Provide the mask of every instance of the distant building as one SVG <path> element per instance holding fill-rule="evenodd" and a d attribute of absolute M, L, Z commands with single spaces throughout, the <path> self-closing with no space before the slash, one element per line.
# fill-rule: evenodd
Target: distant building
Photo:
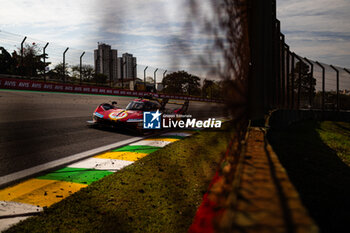
<path fill-rule="evenodd" d="M 118 70 L 117 74 L 118 80 L 121 80 L 123 76 L 123 59 L 120 57 L 118 57 L 117 60 L 117 64 Z"/>
<path fill-rule="evenodd" d="M 123 79 L 132 79 L 137 78 L 137 73 L 136 71 L 137 67 L 136 61 L 136 57 L 133 57 L 133 55 L 128 53 L 124 53 L 122 56 L 122 75 Z"/>
<path fill-rule="evenodd" d="M 111 46 L 103 43 L 99 43 L 98 45 L 98 49 L 94 50 L 95 71 L 98 73 L 105 74 L 108 78 L 109 80 L 113 80 L 113 82 L 116 82 L 118 77 L 117 75 L 118 73 L 117 58 L 118 60 L 118 51 L 114 49 L 111 49 Z"/>
<path fill-rule="evenodd" d="M 118 51 L 115 49 L 111 49 L 110 45 L 103 43 L 98 43 L 98 49 L 94 50 L 95 69 L 96 73 L 101 73 L 106 75 L 109 79 L 113 80 L 113 83 L 116 84 L 122 80 L 128 82 L 128 80 L 133 80 L 137 78 L 137 59 L 132 54 L 126 53 L 123 54 L 122 57 L 118 57 Z"/>

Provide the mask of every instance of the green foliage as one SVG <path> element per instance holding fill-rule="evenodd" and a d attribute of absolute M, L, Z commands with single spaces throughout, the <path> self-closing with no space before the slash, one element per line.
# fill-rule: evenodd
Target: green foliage
<path fill-rule="evenodd" d="M 200 95 L 200 78 L 196 76 L 190 74 L 184 71 L 178 71 L 173 73 L 172 73 L 165 76 L 162 82 L 164 87 L 163 91 L 166 93 L 173 94 L 181 94 L 196 95 Z"/>
<path fill-rule="evenodd" d="M 323 142 L 337 153 L 338 157 L 345 163 L 350 166 L 350 124 L 345 122 L 336 122 L 324 121 L 326 122 L 321 122 L 320 126 L 317 130 Z"/>
<path fill-rule="evenodd" d="M 299 87 L 300 85 L 300 90 L 301 98 L 308 98 L 309 96 L 310 90 L 310 86 L 311 84 L 312 97 L 314 97 L 316 93 L 316 89 L 315 88 L 316 84 L 316 80 L 313 76 L 312 78 L 309 66 L 303 62 L 297 62 L 295 67 L 294 70 L 294 77 L 291 72 L 290 77 L 290 84 L 289 82 L 290 87 L 292 87 L 292 83 L 294 80 L 294 92 L 298 92 Z M 300 71 L 301 77 L 301 81 L 299 81 L 299 69 L 301 69 Z"/>
<path fill-rule="evenodd" d="M 0 57 L 0 72 L 6 74 L 21 75 L 33 77 L 36 77 L 43 73 L 46 66 L 50 64 L 49 62 L 44 62 L 42 61 L 44 57 L 48 59 L 47 54 L 40 53 L 40 50 L 34 42 L 32 45 L 26 44 L 23 49 L 23 60 L 21 54 L 21 49 L 18 49 L 18 51 L 13 51 L 12 56 L 2 47 L 0 47 L 1 52 Z"/>
<path fill-rule="evenodd" d="M 59 63 L 53 68 L 55 69 L 50 70 L 47 74 L 51 79 L 62 80 L 63 80 L 63 63 Z M 69 68 L 68 64 L 66 62 L 64 70 L 65 69 L 66 80 L 69 79 L 69 75 L 70 75 L 69 71 L 68 67 Z"/>
<path fill-rule="evenodd" d="M 93 80 L 95 73 L 94 68 L 90 65 L 82 65 L 82 81 L 88 81 L 86 82 L 93 81 Z M 76 79 L 80 79 L 80 65 L 75 65 L 71 67 L 72 73 L 72 77 Z"/>
<path fill-rule="evenodd" d="M 11 54 L 2 47 L 0 47 L 0 73 L 5 74 L 16 74 L 16 69 L 18 66 L 18 61 L 11 56 Z"/>
<path fill-rule="evenodd" d="M 207 98 L 222 98 L 222 93 L 223 95 L 222 88 L 222 82 L 215 81 L 213 80 L 209 80 L 205 79 L 203 84 L 202 91 L 202 97 Z"/>
<path fill-rule="evenodd" d="M 101 83 L 102 84 L 107 83 L 107 81 L 108 77 L 104 74 L 98 73 L 99 74 L 95 74 L 93 78 L 93 80 L 97 85 L 97 83 Z"/>

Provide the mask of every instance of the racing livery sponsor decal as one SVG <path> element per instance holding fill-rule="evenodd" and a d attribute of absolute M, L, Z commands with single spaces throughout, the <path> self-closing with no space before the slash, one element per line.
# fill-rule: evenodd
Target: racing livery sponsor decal
<path fill-rule="evenodd" d="M 123 111 L 124 112 L 113 112 L 109 114 L 109 118 L 115 120 L 122 119 L 128 116 L 127 112 Z"/>
<path fill-rule="evenodd" d="M 105 116 L 97 112 L 95 112 L 94 115 L 98 117 L 103 118 Z"/>

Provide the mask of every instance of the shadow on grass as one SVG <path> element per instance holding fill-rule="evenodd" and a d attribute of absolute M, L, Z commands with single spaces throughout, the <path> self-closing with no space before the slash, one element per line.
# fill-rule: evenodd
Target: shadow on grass
<path fill-rule="evenodd" d="M 347 127 L 343 125 L 336 122 L 334 124 L 338 127 L 342 129 L 348 133 L 346 134 L 350 134 L 350 128 Z"/>
<path fill-rule="evenodd" d="M 268 139 L 279 158 L 282 164 L 286 169 L 290 179 L 297 189 L 305 206 L 320 228 L 321 232 L 325 233 L 342 232 L 350 232 L 349 219 L 350 221 L 350 167 L 341 161 L 334 150 L 328 147 L 321 139 L 317 131 L 320 127 L 320 123 L 313 121 L 306 121 L 291 126 L 286 130 L 273 130 L 269 132 Z M 343 127 L 342 130 L 348 130 Z"/>

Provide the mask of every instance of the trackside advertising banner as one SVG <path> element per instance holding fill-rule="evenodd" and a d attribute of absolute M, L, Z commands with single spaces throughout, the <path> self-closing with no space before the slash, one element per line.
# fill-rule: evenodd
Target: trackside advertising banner
<path fill-rule="evenodd" d="M 143 96 L 151 94 L 150 92 L 135 91 L 127 90 L 123 90 L 101 87 L 88 86 L 84 86 L 68 84 L 61 84 L 45 82 L 41 82 L 37 81 L 16 79 L 4 78 L 0 78 L 0 89 L 28 90 L 38 91 L 61 92 L 73 93 L 96 94 L 107 95 L 130 96 Z M 182 100 L 190 100 L 210 102 L 223 102 L 219 100 L 214 100 L 196 97 L 192 97 L 176 95 L 158 94 L 153 94 L 153 96 L 162 98 L 166 98 Z"/>

